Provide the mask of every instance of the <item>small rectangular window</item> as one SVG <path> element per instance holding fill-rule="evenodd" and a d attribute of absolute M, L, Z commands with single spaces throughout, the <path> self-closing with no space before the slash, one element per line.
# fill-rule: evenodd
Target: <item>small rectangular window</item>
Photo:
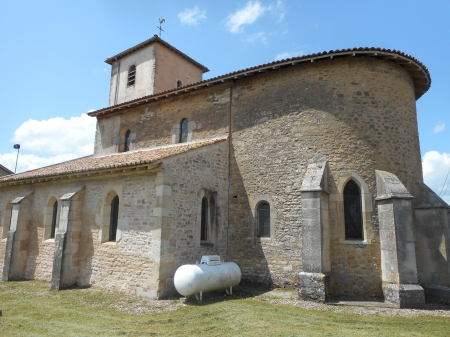
<path fill-rule="evenodd" d="M 127 87 L 135 85 L 136 70 L 136 66 L 131 66 L 128 71 L 127 83 Z"/>

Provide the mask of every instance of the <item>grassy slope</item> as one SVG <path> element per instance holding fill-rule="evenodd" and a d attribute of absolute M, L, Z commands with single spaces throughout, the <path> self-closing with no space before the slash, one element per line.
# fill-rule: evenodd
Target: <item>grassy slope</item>
<path fill-rule="evenodd" d="M 450 329 L 450 319 L 442 317 L 420 317 L 408 318 L 400 317 L 362 316 L 320 311 L 306 310 L 285 306 L 273 305 L 250 298 L 244 299 L 216 298 L 200 303 L 193 301 L 175 311 L 158 313 L 134 314 L 112 308 L 116 306 L 125 306 L 129 303 L 146 306 L 146 302 L 141 299 L 120 294 L 111 294 L 75 289 L 56 292 L 50 291 L 48 282 L 29 281 L 0 283 L 0 309 L 4 311 L 0 321 L 0 336 L 173 336 L 316 336 L 370 336 L 448 336 Z"/>

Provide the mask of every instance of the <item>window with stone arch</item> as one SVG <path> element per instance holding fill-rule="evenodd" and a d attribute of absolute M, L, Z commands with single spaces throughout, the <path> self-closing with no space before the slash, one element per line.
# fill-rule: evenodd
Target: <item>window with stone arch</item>
<path fill-rule="evenodd" d="M 129 67 L 127 78 L 127 87 L 130 87 L 135 85 L 136 71 L 136 67 L 137 66 L 133 65 Z"/>
<path fill-rule="evenodd" d="M 180 124 L 180 132 L 179 143 L 183 143 L 188 141 L 188 119 L 184 118 L 183 118 Z"/>
<path fill-rule="evenodd" d="M 111 203 L 110 223 L 109 230 L 109 240 L 107 241 L 111 241 L 115 242 L 116 240 L 117 227 L 118 223 L 119 203 L 119 197 L 116 195 L 113 199 Z"/>
<path fill-rule="evenodd" d="M 270 238 L 271 225 L 270 212 L 270 204 L 266 201 L 263 201 L 259 202 L 256 208 L 257 237 L 263 237 Z"/>
<path fill-rule="evenodd" d="M 110 191 L 106 196 L 104 202 L 102 210 L 103 217 L 103 221 L 101 231 L 99 235 L 100 242 L 117 242 L 118 225 L 118 221 L 120 216 L 120 200 L 118 194 L 114 191 Z"/>
<path fill-rule="evenodd" d="M 3 220 L 2 233 L 2 239 L 6 239 L 10 228 L 13 205 L 10 200 L 6 206 Z"/>
<path fill-rule="evenodd" d="M 57 231 L 58 225 L 58 201 L 57 197 L 53 195 L 48 200 L 45 208 L 44 221 L 43 226 L 44 224 L 44 240 L 54 239 Z"/>
<path fill-rule="evenodd" d="M 203 190 L 201 197 L 200 220 L 200 241 L 202 245 L 213 245 L 215 241 L 216 234 L 217 220 L 217 210 L 216 203 L 217 193 L 207 190 Z"/>
<path fill-rule="evenodd" d="M 354 180 L 350 179 L 346 184 L 343 191 L 344 207 L 345 229 L 345 240 L 364 240 L 363 229 L 362 210 L 361 197 L 361 193 L 360 189 L 358 185 Z"/>
<path fill-rule="evenodd" d="M 184 85 L 183 84 L 181 80 L 177 80 L 176 87 L 176 88 L 180 88 Z"/>
<path fill-rule="evenodd" d="M 201 216 L 201 241 L 206 241 L 208 238 L 208 218 L 209 208 L 208 201 L 206 197 L 202 197 Z"/>
<path fill-rule="evenodd" d="M 124 126 L 121 130 L 119 136 L 120 142 L 118 152 L 126 152 L 130 151 L 131 147 L 131 131 L 129 127 L 128 126 Z"/>
<path fill-rule="evenodd" d="M 52 208 L 52 218 L 51 227 L 50 238 L 55 238 L 55 236 L 57 220 L 58 202 L 56 201 L 55 201 Z"/>

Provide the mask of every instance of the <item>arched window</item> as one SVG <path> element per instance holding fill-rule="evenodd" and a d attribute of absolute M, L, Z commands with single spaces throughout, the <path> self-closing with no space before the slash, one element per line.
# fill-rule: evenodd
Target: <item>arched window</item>
<path fill-rule="evenodd" d="M 257 232 L 257 236 L 260 237 L 270 237 L 270 206 L 267 202 L 263 201 L 263 202 L 259 203 L 257 207 L 257 225 L 258 223 Z"/>
<path fill-rule="evenodd" d="M 56 200 L 53 205 L 52 216 L 51 230 L 50 234 L 50 238 L 55 238 L 56 227 L 57 221 L 57 217 L 58 203 Z"/>
<path fill-rule="evenodd" d="M 128 129 L 125 134 L 124 147 L 124 152 L 126 152 L 130 150 L 130 141 L 131 143 L 130 134 L 130 130 Z"/>
<path fill-rule="evenodd" d="M 345 239 L 355 239 L 360 240 L 364 239 L 363 234 L 362 215 L 361 194 L 360 189 L 357 183 L 353 180 L 349 180 L 346 184 L 343 191 L 344 205 L 345 229 Z"/>
<path fill-rule="evenodd" d="M 179 88 L 183 86 L 183 84 L 181 80 L 178 80 L 177 82 L 177 86 L 175 87 Z"/>
<path fill-rule="evenodd" d="M 116 196 L 112 199 L 111 206 L 110 220 L 109 233 L 109 241 L 116 241 L 116 236 L 118 220 L 119 202 L 119 198 L 120 197 Z"/>
<path fill-rule="evenodd" d="M 203 197 L 202 199 L 201 218 L 201 241 L 204 241 L 208 239 L 208 222 L 207 224 L 208 218 L 208 201 L 206 197 Z"/>
<path fill-rule="evenodd" d="M 188 121 L 185 117 L 181 122 L 180 127 L 180 143 L 187 142 L 188 136 Z"/>
<path fill-rule="evenodd" d="M 129 87 L 135 85 L 136 70 L 136 66 L 135 65 L 131 65 L 128 71 L 127 83 L 127 87 Z"/>

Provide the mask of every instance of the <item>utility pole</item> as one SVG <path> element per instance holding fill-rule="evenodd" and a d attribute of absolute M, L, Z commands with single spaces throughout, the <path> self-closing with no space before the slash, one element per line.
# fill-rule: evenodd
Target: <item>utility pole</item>
<path fill-rule="evenodd" d="M 14 173 L 16 173 L 18 158 L 20 148 L 20 144 L 14 144 L 14 149 L 17 149 L 17 153 L 16 162 L 15 169 Z"/>

